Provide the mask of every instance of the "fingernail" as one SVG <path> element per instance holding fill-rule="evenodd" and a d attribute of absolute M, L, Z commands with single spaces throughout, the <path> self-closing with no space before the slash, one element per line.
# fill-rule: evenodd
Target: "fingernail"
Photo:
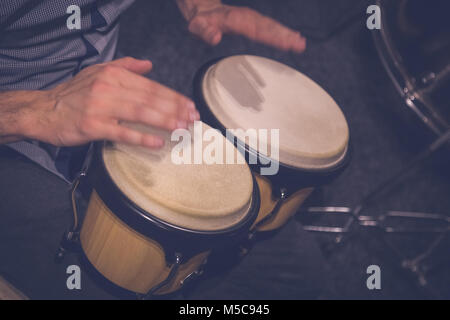
<path fill-rule="evenodd" d="M 189 117 L 190 121 L 195 121 L 200 119 L 200 116 L 198 112 L 196 111 L 192 111 L 189 113 Z"/>
<path fill-rule="evenodd" d="M 189 103 L 188 101 L 186 105 L 187 107 L 188 108 L 192 110 L 195 110 L 196 108 L 195 104 L 191 101 L 189 101 Z"/>

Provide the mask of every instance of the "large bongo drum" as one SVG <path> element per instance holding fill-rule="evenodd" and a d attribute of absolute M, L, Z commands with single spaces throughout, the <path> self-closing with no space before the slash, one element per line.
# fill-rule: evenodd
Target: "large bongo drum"
<path fill-rule="evenodd" d="M 255 173 L 261 196 L 261 207 L 257 219 L 252 227 L 253 231 L 267 231 L 279 228 L 293 215 L 315 187 L 326 183 L 340 173 L 348 162 L 349 146 L 349 130 L 345 116 L 337 104 L 330 95 L 311 79 L 290 67 L 270 59 L 256 56 L 240 55 L 216 60 L 205 65 L 197 74 L 194 81 L 194 90 L 197 105 L 204 121 L 223 132 L 236 146 L 242 150 Z M 280 166 L 275 174 L 263 174 L 269 163 Z M 279 136 L 271 135 L 278 130 Z M 230 129 L 235 131 L 230 135 Z"/>
<path fill-rule="evenodd" d="M 222 248 L 246 236 L 250 227 L 255 221 L 259 208 L 259 191 L 248 164 L 225 165 L 217 164 L 175 164 L 170 156 L 174 146 L 167 133 L 137 126 L 138 130 L 145 130 L 165 136 L 166 144 L 161 150 L 150 150 L 142 148 L 104 142 L 95 144 L 93 156 L 87 176 L 93 189 L 80 234 L 81 247 L 89 262 L 106 278 L 118 286 L 139 294 L 167 294 L 180 288 L 187 280 L 197 275 L 211 250 Z M 219 134 L 225 145 L 230 143 Z"/>

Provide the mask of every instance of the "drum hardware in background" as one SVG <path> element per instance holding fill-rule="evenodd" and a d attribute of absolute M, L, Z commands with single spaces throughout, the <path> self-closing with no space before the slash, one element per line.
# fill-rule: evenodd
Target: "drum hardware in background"
<path fill-rule="evenodd" d="M 383 22 L 381 30 L 372 33 L 374 40 L 375 46 L 381 61 L 389 77 L 409 110 L 418 117 L 423 124 L 437 136 L 440 136 L 448 130 L 450 125 L 450 119 L 446 118 L 444 113 L 439 112 L 439 109 L 448 107 L 448 103 L 444 103 L 438 99 L 432 97 L 433 92 L 441 89 L 441 91 L 446 89 L 439 88 L 450 77 L 450 65 L 447 60 L 444 66 L 438 66 L 443 70 L 422 70 L 422 74 L 415 74 L 404 61 L 405 55 L 401 53 L 399 45 L 395 43 L 391 33 L 395 30 L 395 24 L 388 20 L 389 13 L 395 9 L 399 13 L 405 15 L 406 7 L 414 1 L 402 1 L 400 9 L 395 7 L 398 3 L 393 1 L 377 0 L 377 4 L 386 13 L 382 15 Z M 424 59 L 432 60 L 435 56 L 421 57 Z M 425 63 L 426 61 L 416 62 L 419 63 Z"/>
<path fill-rule="evenodd" d="M 365 227 L 376 228 L 386 233 L 442 233 L 450 230 L 450 217 L 442 214 L 437 214 L 417 212 L 397 211 L 388 211 L 377 216 L 360 215 L 358 216 L 353 215 L 353 210 L 348 207 L 308 207 L 300 212 L 304 214 L 322 214 L 345 215 L 349 215 L 353 216 L 359 225 Z M 420 221 L 421 220 L 434 221 L 442 225 L 441 227 L 431 227 L 411 228 L 397 227 L 394 225 L 389 224 L 389 220 L 399 218 L 405 221 L 410 220 Z M 350 228 L 340 227 L 332 227 L 305 225 L 304 229 L 308 231 L 318 232 L 339 233 L 346 233 L 350 232 Z"/>
<path fill-rule="evenodd" d="M 304 229 L 309 231 L 316 232 L 338 234 L 335 239 L 336 243 L 340 243 L 345 235 L 352 231 L 352 227 L 355 223 L 361 227 L 366 228 L 373 228 L 386 234 L 411 233 L 409 234 L 425 233 L 440 234 L 424 252 L 413 259 L 408 259 L 396 250 L 393 250 L 397 256 L 401 259 L 402 266 L 415 274 L 418 277 L 420 285 L 425 286 L 427 283 L 424 272 L 420 269 L 420 263 L 433 252 L 433 251 L 450 233 L 450 216 L 442 214 L 436 214 L 417 212 L 389 211 L 378 216 L 369 216 L 361 214 L 374 198 L 391 189 L 397 185 L 412 169 L 416 168 L 425 160 L 429 158 L 439 150 L 450 142 L 450 130 L 449 130 L 438 138 L 406 165 L 388 178 L 365 196 L 361 202 L 354 209 L 347 207 L 311 207 L 302 209 L 299 214 L 326 215 L 331 216 L 341 215 L 350 216 L 343 226 L 331 226 L 305 225 Z M 437 222 L 441 227 L 425 227 L 407 228 L 397 227 L 388 223 L 389 219 L 403 220 L 404 221 L 411 220 L 427 222 Z"/>
<path fill-rule="evenodd" d="M 443 39 L 440 30 L 433 30 L 436 35 L 442 37 L 437 40 L 433 38 L 437 50 L 426 54 L 419 53 L 422 44 L 415 38 L 415 42 L 405 52 L 404 34 L 397 33 L 398 43 L 394 42 L 395 29 L 397 21 L 390 21 L 391 13 L 398 14 L 403 14 L 402 18 L 406 20 L 405 8 L 414 2 L 409 0 L 399 1 L 377 0 L 377 5 L 384 11 L 381 30 L 372 33 L 376 49 L 383 65 L 396 90 L 399 94 L 409 111 L 419 119 L 435 136 L 436 140 L 405 167 L 381 184 L 364 198 L 359 205 L 354 208 L 340 207 L 320 207 L 303 209 L 302 212 L 312 214 L 339 215 L 350 216 L 342 226 L 306 226 L 306 229 L 315 232 L 339 234 L 335 239 L 338 244 L 352 231 L 351 227 L 355 224 L 363 228 L 372 228 L 378 230 L 381 234 L 394 233 L 409 233 L 426 232 L 438 235 L 428 248 L 414 259 L 408 259 L 396 249 L 392 250 L 401 261 L 403 267 L 413 272 L 418 278 L 422 286 L 426 285 L 425 273 L 421 271 L 420 263 L 433 252 L 449 233 L 450 223 L 448 216 L 439 214 L 431 214 L 416 212 L 408 212 L 388 211 L 377 218 L 370 216 L 361 215 L 361 211 L 368 205 L 369 200 L 394 186 L 410 170 L 416 167 L 423 161 L 445 145 L 449 146 L 450 119 L 439 111 L 448 109 L 448 102 L 431 95 L 448 91 L 448 79 L 450 75 L 450 66 L 448 59 L 435 61 L 442 53 L 442 40 L 447 39 L 444 47 L 448 49 L 448 37 Z M 414 220 L 427 222 L 434 221 L 439 223 L 440 227 L 430 228 L 417 228 L 413 231 L 395 227 L 387 223 L 389 219 Z M 420 61 L 415 57 L 415 63 L 420 66 L 428 66 L 418 72 L 411 69 L 411 60 L 408 67 L 406 60 L 411 53 L 420 55 Z M 428 20 L 420 20 L 426 24 L 425 28 L 430 26 Z M 436 7 L 429 7 L 431 10 Z"/>

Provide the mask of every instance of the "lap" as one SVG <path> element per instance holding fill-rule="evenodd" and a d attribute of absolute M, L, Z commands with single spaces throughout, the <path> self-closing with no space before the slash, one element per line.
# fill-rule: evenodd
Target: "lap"
<path fill-rule="evenodd" d="M 89 278 L 83 277 L 82 290 L 78 291 L 71 291 L 67 289 L 66 282 L 68 276 L 65 271 L 69 265 L 79 265 L 77 257 L 69 254 L 63 262 L 57 265 L 54 260 L 63 232 L 70 226 L 71 212 L 69 197 L 70 186 L 64 181 L 15 152 L 5 147 L 0 147 L 0 200 L 0 266 L 0 274 L 28 296 L 33 299 L 107 298 L 111 297 L 108 293 L 95 285 Z"/>

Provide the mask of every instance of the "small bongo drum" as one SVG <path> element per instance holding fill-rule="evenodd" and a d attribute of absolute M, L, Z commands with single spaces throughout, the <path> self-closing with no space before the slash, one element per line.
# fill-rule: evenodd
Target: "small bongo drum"
<path fill-rule="evenodd" d="M 225 58 L 208 63 L 197 74 L 194 81 L 195 98 L 203 120 L 212 126 L 220 130 L 230 138 L 229 129 L 236 131 L 231 136 L 233 143 L 244 150 L 247 161 L 256 156 L 257 161 L 250 164 L 255 173 L 261 196 L 261 208 L 253 227 L 254 231 L 269 231 L 280 227 L 293 215 L 315 187 L 324 184 L 341 172 L 348 160 L 349 130 L 345 116 L 332 97 L 317 84 L 306 76 L 290 67 L 267 58 L 245 55 L 238 55 Z M 279 165 L 277 174 L 261 175 L 268 162 Z M 278 141 L 269 133 L 261 137 L 260 130 L 279 131 Z"/>
<path fill-rule="evenodd" d="M 251 171 L 246 163 L 233 165 L 205 164 L 179 165 L 172 162 L 171 153 L 174 145 L 167 134 L 149 128 L 139 127 L 139 129 L 166 136 L 166 144 L 160 151 L 104 142 L 96 144 L 87 177 L 93 189 L 80 234 L 81 247 L 88 260 L 103 276 L 115 284 L 135 293 L 160 295 L 176 291 L 189 279 L 197 275 L 211 250 L 223 247 L 246 236 L 259 211 L 259 192 Z M 224 144 L 232 144 L 219 134 Z"/>

